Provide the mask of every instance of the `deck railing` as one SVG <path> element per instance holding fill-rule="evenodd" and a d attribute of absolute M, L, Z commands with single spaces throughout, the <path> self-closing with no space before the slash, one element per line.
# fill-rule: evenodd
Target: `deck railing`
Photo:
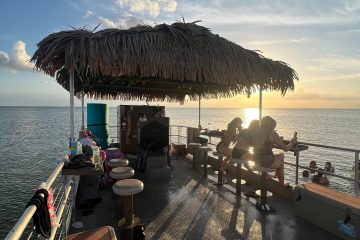
<path fill-rule="evenodd" d="M 330 172 L 326 172 L 315 169 L 311 169 L 306 166 L 301 165 L 292 163 L 285 161 L 284 164 L 295 167 L 297 173 L 298 173 L 299 168 L 304 169 L 311 170 L 317 172 L 325 173 L 327 175 L 354 182 L 356 191 L 355 190 L 355 194 L 358 195 L 358 191 L 360 183 L 360 173 L 359 166 L 360 168 L 360 163 L 359 159 L 360 149 L 356 149 L 341 147 L 317 144 L 306 142 L 300 142 L 298 143 L 306 146 L 318 148 L 338 151 L 352 153 L 354 154 L 354 177 L 348 177 L 336 174 Z M 176 125 L 170 125 L 170 141 L 176 141 L 180 142 L 187 143 L 187 137 L 188 139 L 187 132 L 188 126 Z M 208 144 L 215 147 L 217 143 L 212 143 L 211 138 L 220 139 L 214 136 L 210 138 Z M 295 175 L 295 183 L 298 183 L 298 174 Z"/>
<path fill-rule="evenodd" d="M 56 214 L 56 221 L 53 225 L 51 232 L 50 240 L 55 239 L 63 239 L 68 230 L 68 225 L 70 221 L 71 215 L 71 211 L 73 204 L 74 204 L 72 200 L 75 199 L 74 192 L 71 196 L 71 191 L 78 180 L 73 177 L 67 176 L 63 176 L 60 174 L 62 170 L 64 163 L 60 162 L 56 167 L 46 182 L 42 184 L 40 184 L 39 188 L 44 188 L 48 191 L 51 187 L 53 191 L 53 199 L 54 207 Z M 7 240 L 26 239 L 37 238 L 41 238 L 35 231 L 35 227 L 29 224 L 37 208 L 33 205 L 29 205 L 26 209 L 15 225 L 5 238 Z"/>

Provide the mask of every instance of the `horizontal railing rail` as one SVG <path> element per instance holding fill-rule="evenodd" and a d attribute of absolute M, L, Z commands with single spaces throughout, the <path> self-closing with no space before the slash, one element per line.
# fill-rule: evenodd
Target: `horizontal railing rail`
<path fill-rule="evenodd" d="M 333 146 L 320 144 L 316 144 L 307 142 L 300 142 L 298 143 L 306 146 L 310 146 L 318 148 L 329 149 L 339 151 L 349 152 L 354 153 L 355 157 L 354 158 L 355 168 L 355 174 L 354 178 L 344 176 L 336 174 L 330 172 L 326 172 L 314 169 L 311 169 L 305 166 L 288 162 L 285 161 L 284 164 L 292 166 L 296 168 L 297 172 L 298 168 L 310 170 L 317 172 L 325 173 L 327 175 L 336 177 L 342 179 L 346 180 L 351 181 L 357 184 L 360 184 L 359 169 L 359 157 L 360 149 L 356 149 L 343 147 Z M 181 129 L 185 129 L 189 128 L 189 126 L 177 125 L 171 125 L 170 128 L 170 138 L 173 137 L 178 137 L 178 140 L 185 138 L 186 139 L 188 138 L 187 134 L 181 134 L 180 131 Z M 220 137 L 216 136 L 212 136 L 209 140 L 208 144 L 214 146 L 216 146 L 216 144 L 211 142 L 211 138 L 219 139 Z M 297 183 L 298 181 L 298 177 L 296 173 L 296 177 L 295 182 Z M 177 130 L 177 133 L 173 133 L 174 130 Z"/>
<path fill-rule="evenodd" d="M 54 183 L 56 183 L 64 177 L 62 184 L 58 188 L 54 187 L 54 194 L 53 199 L 54 207 L 56 215 L 56 222 L 51 223 L 53 224 L 51 232 L 50 240 L 57 238 L 62 239 L 63 228 L 65 228 L 64 221 L 68 215 L 63 213 L 67 208 L 71 208 L 71 203 L 69 203 L 70 195 L 72 188 L 73 180 L 67 176 L 63 176 L 60 174 L 64 165 L 64 162 L 60 162 L 55 168 L 45 183 L 40 184 L 39 187 L 48 190 L 53 187 Z M 7 240 L 13 240 L 20 239 L 25 232 L 28 234 L 26 239 L 30 239 L 35 232 L 35 227 L 31 228 L 30 231 L 26 230 L 33 216 L 36 211 L 36 206 L 30 204 L 26 209 L 21 216 L 17 222 L 5 238 Z"/>

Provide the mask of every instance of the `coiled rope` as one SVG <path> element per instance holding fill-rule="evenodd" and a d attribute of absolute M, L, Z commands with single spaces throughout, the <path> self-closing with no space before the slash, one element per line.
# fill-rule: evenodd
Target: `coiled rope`
<path fill-rule="evenodd" d="M 45 238 L 49 238 L 51 234 L 51 223 L 50 216 L 48 208 L 48 191 L 45 189 L 38 189 L 28 203 L 26 207 L 26 208 L 31 205 L 33 205 L 37 207 L 36 211 L 33 216 L 33 223 L 35 227 L 36 232 L 40 234 Z"/>

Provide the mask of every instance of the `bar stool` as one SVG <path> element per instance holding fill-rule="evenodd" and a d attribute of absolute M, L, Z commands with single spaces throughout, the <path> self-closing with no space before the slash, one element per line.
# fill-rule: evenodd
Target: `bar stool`
<path fill-rule="evenodd" d="M 203 176 L 206 178 L 208 173 L 208 168 L 212 166 L 208 164 L 208 152 L 212 151 L 213 150 L 209 147 L 205 146 L 201 146 L 199 149 L 199 151 L 203 158 L 203 164 L 200 166 L 204 168 Z"/>
<path fill-rule="evenodd" d="M 118 225 L 124 233 L 124 239 L 133 239 L 133 228 L 140 223 L 140 219 L 134 217 L 133 212 L 133 195 L 139 193 L 143 191 L 144 185 L 142 181 L 135 179 L 123 179 L 125 180 L 120 180 L 115 183 L 112 187 L 113 192 L 124 199 L 124 207 L 125 217 L 119 220 Z"/>
<path fill-rule="evenodd" d="M 237 196 L 241 196 L 241 185 L 246 183 L 246 181 L 244 180 L 242 180 L 241 175 L 242 164 L 245 164 L 246 160 L 242 160 L 238 158 L 232 158 L 232 163 L 235 163 L 237 165 L 236 168 L 236 179 L 233 179 L 236 181 L 232 181 L 236 183 L 236 194 Z"/>
<path fill-rule="evenodd" d="M 134 176 L 134 169 L 130 167 L 115 167 L 117 168 L 113 168 L 110 173 L 110 177 L 117 180 L 120 180 L 128 178 Z"/>
<path fill-rule="evenodd" d="M 198 162 L 199 158 L 199 149 L 201 145 L 200 143 L 190 143 L 189 142 L 188 147 L 192 147 L 193 151 L 193 156 L 192 165 L 195 170 L 195 158 Z"/>
<path fill-rule="evenodd" d="M 227 155 L 217 152 L 214 152 L 213 155 L 218 157 L 218 180 L 217 185 L 222 185 L 224 184 L 223 179 L 223 159 L 227 157 Z"/>
<path fill-rule="evenodd" d="M 120 167 L 124 167 L 129 165 L 129 161 L 126 159 L 113 158 L 115 159 L 111 159 L 107 161 L 108 167 L 113 168 Z"/>
<path fill-rule="evenodd" d="M 119 150 L 119 148 L 113 147 L 105 149 L 111 151 Z"/>
<path fill-rule="evenodd" d="M 269 206 L 267 202 L 267 173 L 270 172 L 274 172 L 275 170 L 275 169 L 258 166 L 256 166 L 255 165 L 254 170 L 259 172 L 261 174 L 260 185 L 260 194 L 261 198 L 260 199 L 260 203 L 257 204 L 258 209 L 262 211 L 274 211 L 274 209 L 269 207 Z"/>
<path fill-rule="evenodd" d="M 117 239 L 116 236 L 114 229 L 110 226 L 104 226 L 99 228 L 93 229 L 86 231 L 70 235 L 65 237 L 65 240 L 78 240 L 83 239 L 102 240 L 115 240 Z"/>

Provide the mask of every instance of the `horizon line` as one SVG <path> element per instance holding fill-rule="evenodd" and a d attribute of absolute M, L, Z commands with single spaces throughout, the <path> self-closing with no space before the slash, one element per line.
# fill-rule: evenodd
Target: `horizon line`
<path fill-rule="evenodd" d="M 320 108 L 322 107 L 314 108 L 304 108 L 278 107 L 268 107 L 263 109 L 289 109 L 296 110 L 294 109 L 303 110 L 360 110 L 360 108 Z M 0 107 L 37 107 L 42 108 L 40 107 L 48 108 L 52 108 L 50 107 L 57 108 L 69 108 L 69 106 L 30 106 L 12 105 L 0 105 Z M 259 109 L 256 107 L 208 107 L 201 107 L 201 109 Z M 165 108 L 176 109 L 184 108 L 191 109 L 198 109 L 198 107 L 167 107 Z M 117 108 L 117 106 L 109 106 L 109 108 Z M 134 106 L 148 106 L 146 105 L 131 105 Z M 73 108 L 81 108 L 81 106 L 76 106 Z M 159 105 L 148 105 L 151 106 L 161 106 Z M 122 104 L 125 105 L 129 105 L 127 104 Z M 87 108 L 86 106 L 83 108 Z"/>

